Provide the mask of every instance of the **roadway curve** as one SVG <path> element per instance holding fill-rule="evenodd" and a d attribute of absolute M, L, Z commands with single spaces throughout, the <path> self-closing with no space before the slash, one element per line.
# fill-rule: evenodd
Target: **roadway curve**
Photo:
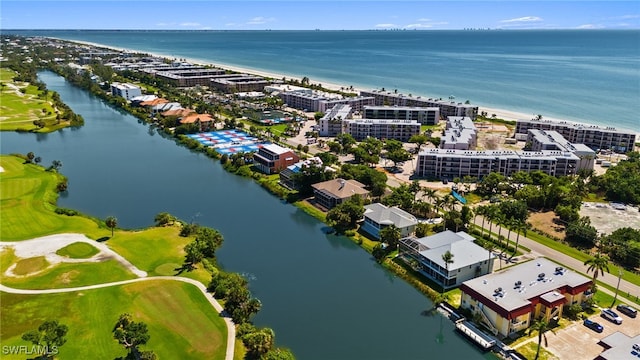
<path fill-rule="evenodd" d="M 198 281 L 189 278 L 168 276 L 157 276 L 153 277 L 147 277 L 108 283 L 69 288 L 51 289 L 35 290 L 10 288 L 4 285 L 0 284 L 0 291 L 13 294 L 23 294 L 28 295 L 47 294 L 73 292 L 96 289 L 124 285 L 137 282 L 159 280 L 166 280 L 179 281 L 191 284 L 197 287 L 203 294 L 208 301 L 223 318 L 227 326 L 228 333 L 227 338 L 226 351 L 225 360 L 233 360 L 234 355 L 235 337 L 235 326 L 232 320 L 228 317 L 223 315 L 224 308 L 218 303 L 216 299 L 209 295 L 205 286 Z"/>

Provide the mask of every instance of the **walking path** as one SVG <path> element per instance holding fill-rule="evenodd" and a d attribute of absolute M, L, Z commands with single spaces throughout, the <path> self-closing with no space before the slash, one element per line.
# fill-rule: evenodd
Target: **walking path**
<path fill-rule="evenodd" d="M 18 289 L 8 287 L 4 285 L 0 284 L 0 291 L 13 294 L 24 294 L 28 295 L 61 293 L 81 291 L 95 289 L 124 285 L 137 282 L 158 280 L 167 281 L 179 281 L 191 284 L 198 288 L 209 302 L 223 318 L 226 324 L 228 333 L 227 338 L 226 351 L 225 360 L 233 360 L 234 355 L 235 337 L 235 327 L 233 321 L 228 317 L 222 315 L 224 310 L 222 306 L 218 303 L 216 299 L 209 295 L 205 286 L 198 281 L 189 278 L 168 276 L 157 276 L 153 277 L 147 277 L 121 281 L 108 283 L 71 288 L 51 289 L 38 290 Z"/>
<path fill-rule="evenodd" d="M 519 244 L 529 248 L 533 257 L 543 256 L 575 270 L 586 274 L 588 266 L 585 266 L 583 262 L 563 253 L 548 247 L 533 240 L 520 235 L 519 240 Z M 621 278 L 619 289 L 619 294 L 628 294 L 629 297 L 636 297 L 640 296 L 640 287 Z M 598 280 L 615 288 L 617 286 L 618 276 L 605 272 L 604 275 L 600 274 Z M 478 216 L 474 221 L 475 225 L 482 226 L 482 216 Z M 517 235 L 513 230 L 509 236 L 509 240 L 515 242 Z M 601 291 L 614 295 L 614 293 L 602 287 L 597 290 Z M 498 233 L 499 226 L 494 224 L 491 232 Z M 502 233 L 506 238 L 508 233 L 508 229 L 502 228 Z"/>

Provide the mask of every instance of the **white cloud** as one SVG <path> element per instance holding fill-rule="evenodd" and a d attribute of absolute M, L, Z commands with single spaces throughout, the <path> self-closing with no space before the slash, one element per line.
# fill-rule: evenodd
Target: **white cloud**
<path fill-rule="evenodd" d="M 174 23 L 168 23 L 160 22 L 162 23 L 157 23 L 156 26 L 163 27 L 172 26 L 176 24 Z"/>
<path fill-rule="evenodd" d="M 499 21 L 502 23 L 516 23 L 527 22 L 525 23 L 534 22 L 538 22 L 543 21 L 543 19 L 539 17 L 535 16 L 526 16 L 524 17 L 516 18 Z"/>
<path fill-rule="evenodd" d="M 397 25 L 390 23 L 383 23 L 379 24 L 377 24 L 376 23 L 375 28 L 392 28 L 397 27 Z"/>
<path fill-rule="evenodd" d="M 195 22 L 184 22 L 179 24 L 181 25 L 179 26 L 186 27 L 198 27 L 203 26 L 199 23 Z"/>
<path fill-rule="evenodd" d="M 601 25 L 591 24 L 584 24 L 576 27 L 576 29 L 601 29 L 605 27 Z"/>
<path fill-rule="evenodd" d="M 267 18 L 260 16 L 250 19 L 247 23 L 247 24 L 252 25 L 264 24 L 266 23 L 275 21 L 275 18 L 272 17 L 268 18 Z"/>
<path fill-rule="evenodd" d="M 423 23 L 421 22 L 429 22 L 432 20 L 428 18 L 421 18 L 416 21 Z"/>
<path fill-rule="evenodd" d="M 635 19 L 640 18 L 640 15 L 634 14 L 636 15 L 631 15 L 631 14 L 629 15 L 623 15 L 618 17 L 614 17 L 614 19 Z"/>
<path fill-rule="evenodd" d="M 426 24 L 417 23 L 413 24 L 409 24 L 405 26 L 405 28 L 410 29 L 428 28 L 430 28 L 433 26 L 430 24 Z"/>

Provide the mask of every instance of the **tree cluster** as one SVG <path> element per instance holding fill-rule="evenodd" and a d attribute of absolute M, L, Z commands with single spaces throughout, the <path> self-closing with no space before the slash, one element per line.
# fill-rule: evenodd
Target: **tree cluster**
<path fill-rule="evenodd" d="M 357 222 L 362 219 L 364 212 L 364 203 L 362 198 L 357 195 L 352 196 L 352 197 L 331 209 L 327 214 L 326 218 L 328 223 L 339 233 L 343 233 L 348 230 L 357 228 Z"/>
<path fill-rule="evenodd" d="M 635 269 L 640 267 L 640 230 L 627 227 L 616 230 L 610 234 L 602 237 L 601 242 L 600 240 L 601 251 L 608 254 L 615 261 L 630 269 Z"/>
<path fill-rule="evenodd" d="M 216 230 L 211 228 L 198 226 L 195 231 L 196 235 L 194 240 L 185 246 L 184 250 L 186 254 L 185 257 L 185 263 L 189 268 L 193 268 L 204 259 L 215 259 L 215 252 L 223 244 L 223 236 Z"/>
<path fill-rule="evenodd" d="M 609 168 L 605 174 L 592 178 L 590 183 L 596 191 L 604 192 L 609 200 L 622 202 L 632 204 L 640 204 L 640 152 L 636 152 L 627 153 L 628 159 L 621 161 L 614 167 Z"/>

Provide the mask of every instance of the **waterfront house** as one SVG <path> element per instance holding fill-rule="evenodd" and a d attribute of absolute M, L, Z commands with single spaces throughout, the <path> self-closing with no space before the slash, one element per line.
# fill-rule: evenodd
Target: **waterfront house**
<path fill-rule="evenodd" d="M 408 263 L 413 263 L 419 272 L 446 289 L 455 287 L 470 279 L 490 273 L 493 269 L 494 255 L 483 248 L 474 243 L 474 237 L 462 231 L 455 233 L 448 230 L 422 238 L 410 237 L 402 238 L 399 243 L 399 255 Z M 442 257 L 448 250 L 453 256 L 453 263 L 445 264 Z"/>
<path fill-rule="evenodd" d="M 462 294 L 460 307 L 480 316 L 482 324 L 495 334 L 505 337 L 514 335 L 518 332 L 527 329 L 537 318 L 543 318 L 549 321 L 556 316 L 561 317 L 564 305 L 581 304 L 590 297 L 591 279 L 557 264 L 545 258 L 538 258 L 531 261 L 513 266 L 502 271 L 465 281 L 460 287 Z"/>
<path fill-rule="evenodd" d="M 258 170 L 264 173 L 269 174 L 277 173 L 289 166 L 295 164 L 300 160 L 297 154 L 292 150 L 288 148 L 282 147 L 276 144 L 265 144 L 254 154 L 254 164 Z"/>
<path fill-rule="evenodd" d="M 208 129 L 213 128 L 214 120 L 210 114 L 202 114 L 192 113 L 183 117 L 178 121 L 182 124 L 194 124 L 199 125 L 200 131 Z"/>
<path fill-rule="evenodd" d="M 295 190 L 299 190 L 299 185 L 295 181 L 295 174 L 300 173 L 306 167 L 322 167 L 324 162 L 318 157 L 313 157 L 298 162 L 285 168 L 279 173 L 280 183 L 284 186 L 290 189 Z"/>
<path fill-rule="evenodd" d="M 355 180 L 346 180 L 339 178 L 319 183 L 313 184 L 314 195 L 316 203 L 326 209 L 330 209 L 340 204 L 349 199 L 354 195 L 358 195 L 362 197 L 368 197 L 369 191 L 365 189 L 365 185 Z"/>
<path fill-rule="evenodd" d="M 397 207 L 388 207 L 379 203 L 372 203 L 374 204 L 365 205 L 364 221 L 361 229 L 379 240 L 380 238 L 380 231 L 385 228 L 392 225 L 396 226 L 401 231 L 401 237 L 407 237 L 413 233 L 418 222 L 414 216 Z"/>

